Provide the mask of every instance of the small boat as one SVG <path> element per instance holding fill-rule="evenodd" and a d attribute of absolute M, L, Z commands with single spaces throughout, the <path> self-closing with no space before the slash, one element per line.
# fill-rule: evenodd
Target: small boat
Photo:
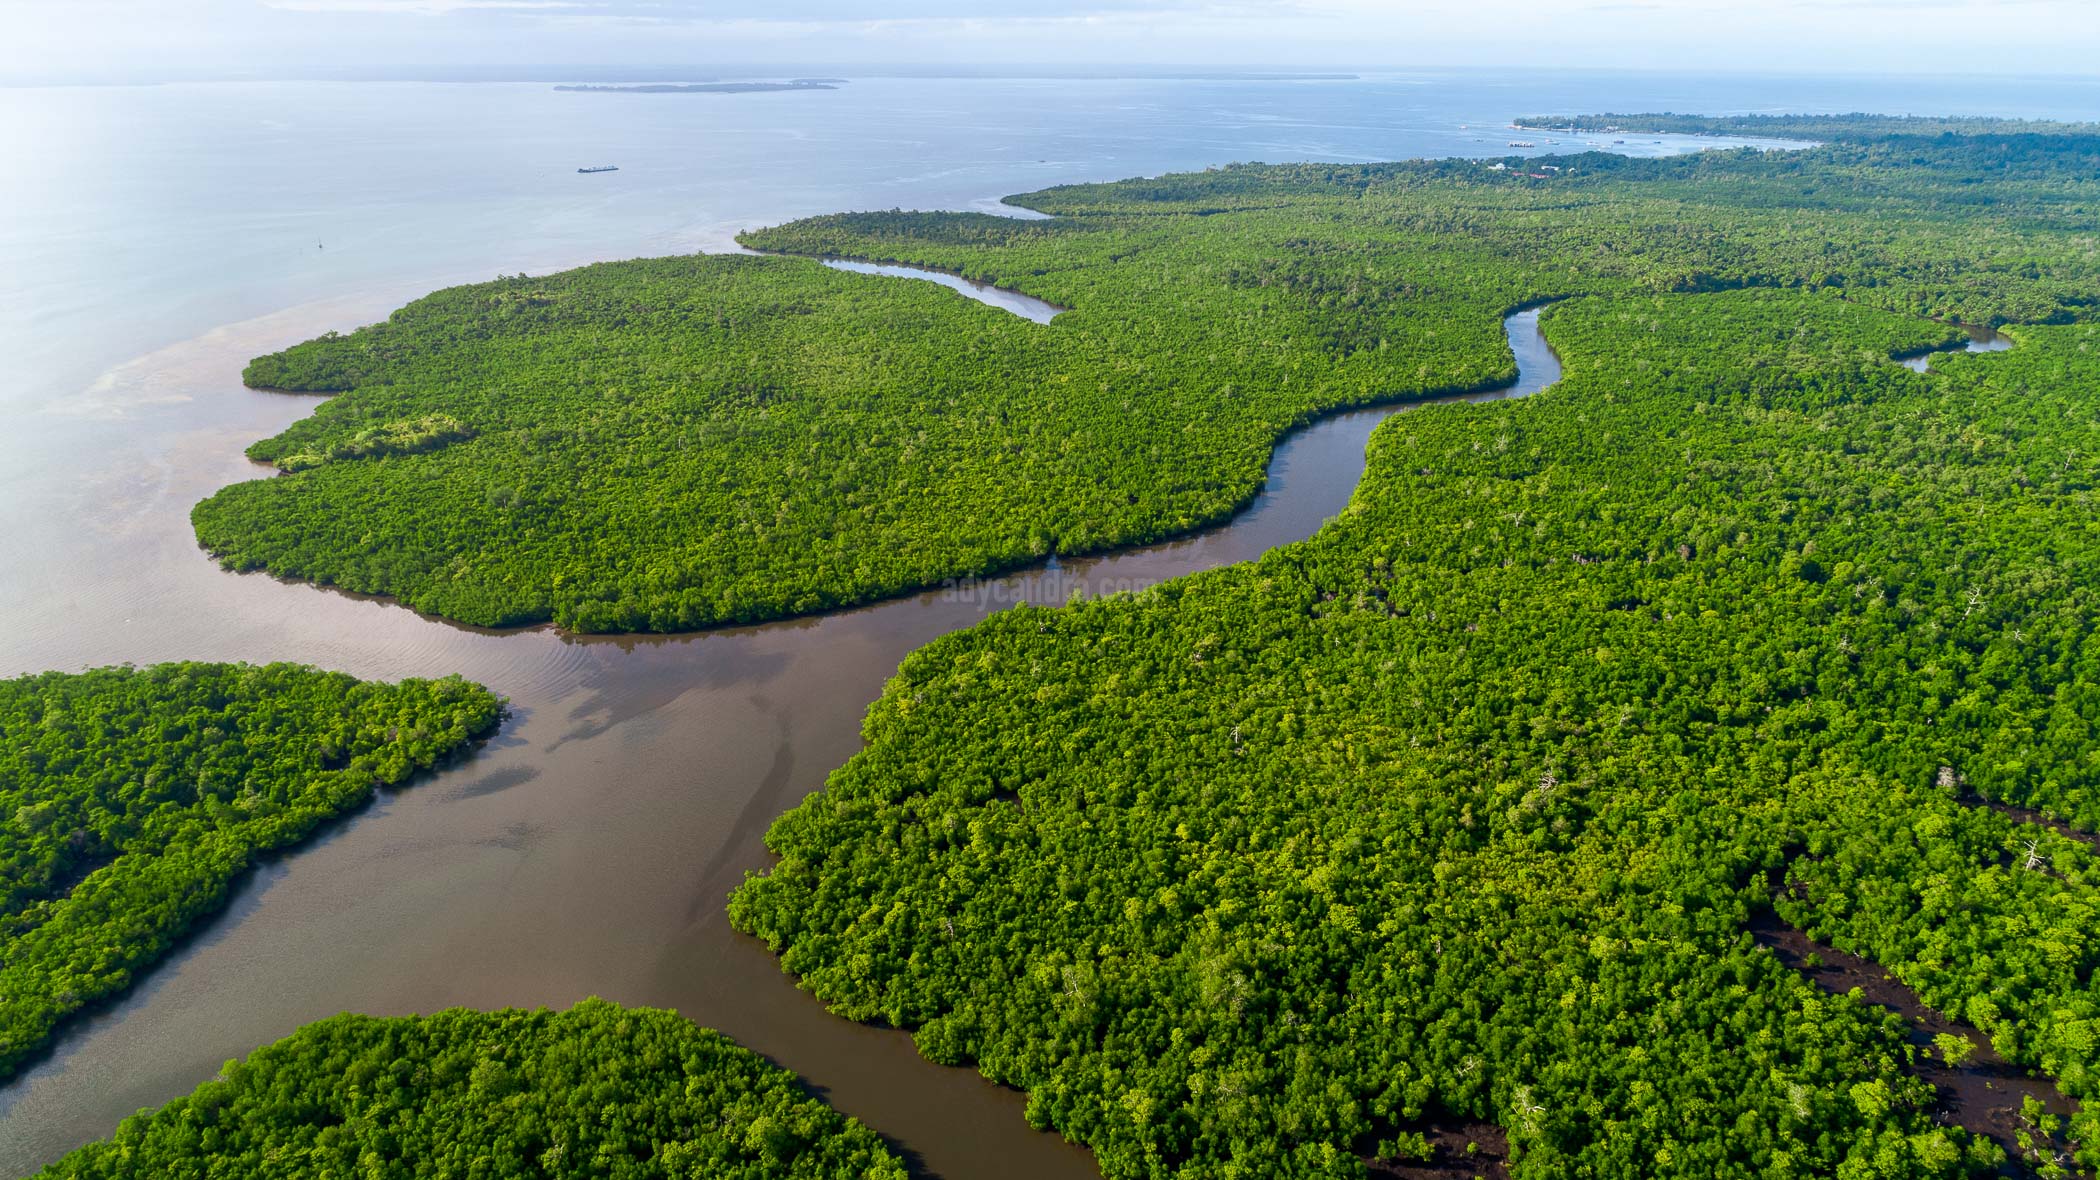
<path fill-rule="evenodd" d="M 605 165 L 601 166 L 581 167 L 576 170 L 581 174 L 588 174 L 618 171 L 618 167 L 614 165 Z"/>

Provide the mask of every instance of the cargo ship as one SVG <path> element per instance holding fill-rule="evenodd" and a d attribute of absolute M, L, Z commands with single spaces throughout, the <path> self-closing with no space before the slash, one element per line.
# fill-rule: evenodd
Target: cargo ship
<path fill-rule="evenodd" d="M 600 173 L 617 171 L 619 167 L 612 165 L 581 167 L 577 169 L 578 173 L 585 174 Z"/>

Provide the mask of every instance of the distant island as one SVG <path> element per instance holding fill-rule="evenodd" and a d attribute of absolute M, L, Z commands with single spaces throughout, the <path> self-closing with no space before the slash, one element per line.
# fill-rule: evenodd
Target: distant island
<path fill-rule="evenodd" d="M 710 93 L 715 94 L 810 90 L 835 90 L 845 83 L 843 79 L 795 79 L 783 82 L 759 81 L 690 83 L 684 84 L 665 83 L 630 85 L 560 85 L 553 88 L 558 91 L 618 93 Z"/>
<path fill-rule="evenodd" d="M 1857 142 L 1893 136 L 2092 135 L 2100 125 L 2059 123 L 2005 118 L 1895 116 L 1861 113 L 1815 115 L 1767 114 L 1712 116 L 1652 112 L 1579 116 L 1525 116 L 1512 120 L 1512 126 L 1528 129 L 1602 133 L 1622 132 L 1807 139 L 1843 139 Z"/>

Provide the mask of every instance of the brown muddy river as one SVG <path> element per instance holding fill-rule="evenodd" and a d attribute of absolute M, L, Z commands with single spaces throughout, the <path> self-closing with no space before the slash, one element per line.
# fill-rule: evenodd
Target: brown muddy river
<path fill-rule="evenodd" d="M 776 1060 L 900 1146 L 930 1176 L 1047 1178 L 1097 1176 L 1090 1154 L 1025 1126 L 1020 1094 L 918 1057 L 908 1036 L 835 1018 L 786 978 L 764 946 L 729 929 L 723 901 L 747 870 L 765 864 L 764 830 L 858 748 L 860 717 L 906 652 L 1018 601 L 1062 602 L 1072 590 L 1110 592 L 1239 561 L 1309 535 L 1345 505 L 1361 473 L 1367 435 L 1391 408 L 1339 414 L 1292 435 L 1276 451 L 1262 496 L 1228 525 L 1176 542 L 808 620 L 677 637 L 578 639 L 544 629 L 496 635 L 449 626 L 393 605 L 217 569 L 193 542 L 186 510 L 219 485 L 264 474 L 240 449 L 312 410 L 313 399 L 240 390 L 237 376 L 247 357 L 318 331 L 380 317 L 388 307 L 378 300 L 312 306 L 215 332 L 114 371 L 97 389 L 115 405 L 183 399 L 185 431 L 175 437 L 83 421 L 99 459 L 44 519 L 90 523 L 66 536 L 64 561 L 29 573 L 50 604 L 23 622 L 0 672 L 174 659 L 300 660 L 379 679 L 464 673 L 509 697 L 515 716 L 472 758 L 396 792 L 250 877 L 226 911 L 116 1003 L 66 1028 L 52 1053 L 0 1092 L 0 1169 L 19 1175 L 111 1130 L 123 1115 L 189 1091 L 226 1061 L 336 1011 L 405 1015 L 453 1006 L 567 1006 L 587 996 L 674 1009 Z M 1492 398 L 1536 391 L 1559 374 L 1531 310 L 1508 321 L 1523 380 Z M 997 304 L 1041 320 L 1051 312 L 999 291 Z"/>

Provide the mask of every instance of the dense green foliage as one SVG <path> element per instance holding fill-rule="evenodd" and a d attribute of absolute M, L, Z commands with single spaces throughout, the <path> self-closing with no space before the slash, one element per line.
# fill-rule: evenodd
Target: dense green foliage
<path fill-rule="evenodd" d="M 228 489 L 197 508 L 198 535 L 229 563 L 397 595 L 418 608 L 481 624 L 555 620 L 579 630 L 676 629 L 821 609 L 1063 552 L 1148 540 L 1224 515 L 1256 490 L 1269 446 L 1280 431 L 1325 405 L 1370 399 L 1397 382 L 1383 362 L 1336 366 L 1255 345 L 1257 312 L 1258 294 L 1224 289 L 1215 324 L 1180 318 L 1143 331 L 1158 354 L 1139 357 L 1113 343 L 1126 324 L 1089 331 L 1076 313 L 1045 328 L 924 284 L 844 274 L 798 260 L 709 257 L 620 264 L 437 293 L 379 327 L 257 360 L 248 378 L 261 386 L 352 390 L 252 453 L 293 473 Z M 1497 327 L 1491 315 L 1446 337 L 1478 354 L 1458 380 L 1487 385 L 1510 375 L 1510 361 L 1486 348 Z M 361 451 L 360 440 L 441 412 L 454 424 L 442 446 Z M 1208 356 L 1242 357 L 1225 383 Z"/>
<path fill-rule="evenodd" d="M 432 414 L 415 419 L 383 423 L 360 431 L 346 440 L 330 441 L 313 450 L 279 455 L 274 461 L 280 469 L 288 472 L 308 469 L 327 462 L 389 455 L 422 453 L 473 437 L 473 431 L 448 415 Z"/>
<path fill-rule="evenodd" d="M 484 688 L 455 679 L 378 684 L 298 666 L 182 663 L 71 674 L 51 673 L 0 681 L 0 1075 L 14 1071 L 70 1013 L 121 990 L 202 919 L 223 906 L 238 875 L 261 855 L 296 842 L 329 819 L 367 800 L 377 786 L 398 783 L 497 725 L 501 703 Z"/>
<path fill-rule="evenodd" d="M 568 1011 L 441 1012 L 427 1017 L 382 1019 L 344 1014 L 312 1025 L 235 1063 L 190 1096 L 125 1120 L 110 1140 L 81 1148 L 40 1173 L 47 1180 L 158 1178 L 306 1178 L 399 1177 L 494 1180 L 525 1176 L 741 1180 L 905 1180 L 904 1166 L 872 1132 L 805 1093 L 792 1074 L 676 1014 L 591 1000 Z"/>
<path fill-rule="evenodd" d="M 1842 146 L 1800 153 L 1720 153 L 1665 162 L 1574 156 L 1548 181 L 1465 162 L 1261 168 L 1037 192 L 1021 202 L 1060 215 L 1046 222 L 936 213 L 825 217 L 751 235 L 768 250 L 902 258 L 992 278 L 1073 309 L 1039 326 L 925 284 L 831 271 L 797 258 L 702 257 L 622 263 L 441 291 L 360 332 L 318 339 L 253 362 L 251 385 L 340 394 L 250 454 L 289 473 L 224 489 L 194 510 L 199 538 L 227 564 L 395 596 L 419 609 L 490 626 L 551 619 L 577 630 L 680 629 L 824 609 L 1039 558 L 1155 539 L 1221 518 L 1254 495 L 1277 435 L 1325 409 L 1505 382 L 1514 373 L 1497 322 L 1511 308 L 1546 297 L 1780 286 L 1828 291 L 1891 310 L 1985 323 L 2074 318 L 2100 288 L 2100 259 L 2053 245 L 2067 225 L 2092 225 L 2092 139 L 2000 135 L 1943 146 Z M 1930 150 L 1948 166 L 1895 167 Z"/>
<path fill-rule="evenodd" d="M 1827 997 L 1754 943 L 1745 925 L 1766 910 L 1863 955 L 2083 1099 L 2100 1094 L 2100 869 L 2089 847 L 1962 801 L 1971 792 L 2100 827 L 2100 539 L 2092 496 L 2100 465 L 2100 330 L 2086 326 L 2095 182 L 2069 166 L 2096 146 L 1981 137 L 1934 147 L 1870 148 L 1591 166 L 1551 185 L 1439 166 L 1247 168 L 1034 195 L 1067 221 L 994 226 L 986 218 L 878 215 L 824 219 L 761 236 L 765 244 L 930 262 L 1088 307 L 1110 276 L 1047 266 L 1109 218 L 1140 260 L 1146 239 L 1266 242 L 1260 289 L 1317 300 L 1422 266 L 1394 226 L 1435 225 L 1494 303 L 1576 293 L 1544 318 L 1568 375 L 1531 400 L 1420 409 L 1381 426 L 1352 508 L 1311 541 L 1146 594 L 1005 614 L 915 653 L 867 718 L 867 748 L 769 835 L 781 863 L 739 889 L 731 914 L 839 1012 L 915 1028 L 923 1051 L 1029 1090 L 1031 1119 L 1093 1146 L 1108 1176 L 1359 1176 L 1358 1156 L 1425 1115 L 1488 1118 L 1508 1127 L 1519 1177 L 1917 1177 L 1988 1170 L 1995 1148 L 1938 1126 L 1894 1019 L 1854 998 Z M 2016 326 L 2011 354 L 1945 357 L 1920 376 L 1886 358 L 1948 341 L 1918 310 Z M 1428 289 L 1426 283 L 1368 301 L 1366 322 Z M 2028 159 L 1982 187 L 1975 166 Z M 1298 226 L 1293 246 L 1261 237 L 1279 219 Z"/>
<path fill-rule="evenodd" d="M 1405 1150 L 1420 1117 L 1491 1119 L 1506 1127 L 1521 1177 L 1949 1176 L 1991 1169 L 1995 1149 L 1937 1124 L 1897 1021 L 1852 997 L 1827 997 L 1754 943 L 1745 924 L 1769 910 L 1895 975 L 2082 1099 L 2100 1090 L 2099 867 L 2089 847 L 1964 802 L 1969 792 L 2100 827 L 2096 529 L 2100 138 L 2065 128 L 1905 124 L 1853 128 L 1817 150 L 1645 160 L 1586 154 L 1538 177 L 1470 162 L 1238 168 L 1027 195 L 1051 221 L 898 212 L 817 218 L 750 236 L 768 250 L 908 261 L 1008 284 L 1071 309 L 1045 328 L 917 284 L 834 273 L 797 259 L 667 259 L 439 292 L 378 326 L 257 360 L 251 384 L 345 393 L 252 454 L 299 471 L 226 490 L 196 509 L 199 536 L 229 563 L 336 582 L 479 623 L 553 618 L 580 629 L 680 627 L 814 609 L 1042 555 L 1150 538 L 1214 518 L 1251 495 L 1276 432 L 1325 408 L 1506 379 L 1499 315 L 1539 300 L 1568 376 L 1527 402 L 1429 408 L 1382 427 L 1353 507 L 1313 541 L 1142 596 L 1007 614 L 914 655 L 867 721 L 868 748 L 771 834 L 781 864 L 738 891 L 731 913 L 840 1012 L 915 1028 L 923 1051 L 1028 1089 L 1031 1118 L 1093 1146 L 1110 1176 L 1357 1176 L 1360 1152 Z M 1921 376 L 1888 359 L 1962 339 L 1940 320 L 2012 326 L 2012 354 L 1946 357 Z"/>

